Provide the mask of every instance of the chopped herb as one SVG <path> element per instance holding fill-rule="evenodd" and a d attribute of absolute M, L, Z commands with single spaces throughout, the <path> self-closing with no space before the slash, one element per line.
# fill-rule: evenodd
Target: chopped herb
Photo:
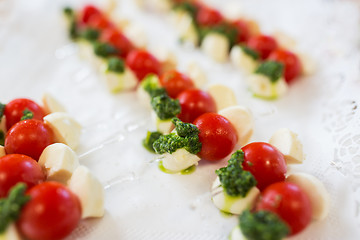
<path fill-rule="evenodd" d="M 19 218 L 21 208 L 30 200 L 30 197 L 25 195 L 26 185 L 23 183 L 19 183 L 13 187 L 10 191 L 8 196 L 9 197 L 0 199 L 0 234 L 4 233 L 10 223 L 15 221 Z"/>
<path fill-rule="evenodd" d="M 63 12 L 65 16 L 69 17 L 73 17 L 74 15 L 74 10 L 70 7 L 64 7 Z"/>
<path fill-rule="evenodd" d="M 63 10 L 64 15 L 67 17 L 69 24 L 69 30 L 68 30 L 70 38 L 73 39 L 75 39 L 79 37 L 79 30 L 77 25 L 76 18 L 75 14 L 72 8 L 68 7 L 65 7 Z"/>
<path fill-rule="evenodd" d="M 101 33 L 97 30 L 92 28 L 87 28 L 81 33 L 81 37 L 91 42 L 95 41 L 99 38 L 100 34 Z"/>
<path fill-rule="evenodd" d="M 160 86 L 159 80 L 157 76 L 153 74 L 150 74 L 145 77 L 145 78 L 141 83 L 141 87 L 147 92 L 148 92 L 151 98 L 162 95 L 166 95 L 167 94 L 165 89 Z"/>
<path fill-rule="evenodd" d="M 224 23 L 208 28 L 210 27 L 198 27 L 199 30 L 200 42 L 202 42 L 206 35 L 213 32 L 221 34 L 225 36 L 228 40 L 230 44 L 230 48 L 235 45 L 237 39 L 238 31 L 235 27 L 229 24 Z"/>
<path fill-rule="evenodd" d="M 103 57 L 105 58 L 118 53 L 118 50 L 111 45 L 106 43 L 96 42 L 94 44 L 94 53 L 98 56 Z"/>
<path fill-rule="evenodd" d="M 266 61 L 262 63 L 255 72 L 266 76 L 270 79 L 271 82 L 276 82 L 283 74 L 284 69 L 284 65 L 282 63 L 275 61 Z"/>
<path fill-rule="evenodd" d="M 268 211 L 259 211 L 252 214 L 248 209 L 240 215 L 239 220 L 239 224 L 242 232 L 246 239 L 251 240 L 281 240 L 290 233 L 289 227 L 275 214 Z"/>
<path fill-rule="evenodd" d="M 28 109 L 25 109 L 23 112 L 23 116 L 21 117 L 21 121 L 24 120 L 32 119 L 34 116 L 33 112 Z"/>
<path fill-rule="evenodd" d="M 219 169 L 214 172 L 219 176 L 222 186 L 228 195 L 233 196 L 238 196 L 245 197 L 252 187 L 256 186 L 257 183 L 254 177 L 250 172 L 243 170 L 242 164 L 244 160 L 244 153 L 241 149 L 232 154 L 227 166 Z"/>
<path fill-rule="evenodd" d="M 174 152 L 178 149 L 184 149 L 189 152 L 193 154 L 197 154 L 201 149 L 202 145 L 199 139 L 198 133 L 199 131 L 195 125 L 188 123 L 182 123 L 179 119 L 175 118 L 176 119 L 171 119 L 176 126 L 176 131 L 179 129 L 182 131 L 183 136 L 179 136 L 177 132 L 175 132 L 165 135 L 160 136 L 159 139 L 154 142 L 153 146 L 157 154 L 161 154 L 168 153 L 172 154 Z M 188 135 L 184 136 L 187 131 Z"/>
<path fill-rule="evenodd" d="M 254 60 L 258 60 L 260 56 L 258 52 L 244 45 L 242 45 L 240 46 L 244 53 L 254 59 Z"/>
<path fill-rule="evenodd" d="M 1 120 L 1 119 L 4 113 L 5 107 L 7 105 L 0 103 L 0 122 Z"/>
<path fill-rule="evenodd" d="M 143 141 L 143 146 L 148 150 L 155 153 L 155 149 L 153 147 L 154 142 L 160 138 L 163 134 L 159 132 L 152 132 L 148 131 L 147 134 L 146 138 Z"/>
<path fill-rule="evenodd" d="M 174 117 L 181 112 L 181 107 L 178 99 L 172 99 L 167 95 L 163 94 L 152 98 L 151 101 L 151 105 L 153 109 L 157 115 L 159 119 L 164 120 L 170 119 Z"/>
<path fill-rule="evenodd" d="M 119 58 L 115 57 L 112 57 L 108 59 L 108 61 L 107 70 L 110 71 L 118 73 L 123 73 L 125 70 L 125 65 L 123 60 Z"/>
<path fill-rule="evenodd" d="M 179 3 L 175 3 L 173 7 L 174 10 L 182 10 L 188 13 L 194 19 L 195 19 L 198 9 L 194 4 L 192 4 L 189 2 L 184 1 L 184 2 Z"/>
<path fill-rule="evenodd" d="M 0 132 L 0 145 L 4 146 L 5 139 L 5 135 L 3 131 L 1 129 Z"/>

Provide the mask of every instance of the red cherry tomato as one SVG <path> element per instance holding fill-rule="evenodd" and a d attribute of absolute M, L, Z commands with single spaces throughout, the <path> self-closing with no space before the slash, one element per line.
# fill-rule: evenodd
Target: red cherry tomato
<path fill-rule="evenodd" d="M 21 212 L 20 217 L 17 223 L 18 228 L 23 235 L 28 239 L 33 240 L 56 240 L 64 238 L 74 230 L 78 224 L 81 218 L 82 209 L 78 197 L 67 188 L 61 184 L 56 182 L 45 182 L 35 186 L 27 191 L 27 195 L 30 195 L 31 199 L 23 208 Z"/>
<path fill-rule="evenodd" d="M 9 154 L 0 158 L 0 198 L 6 197 L 10 189 L 18 183 L 22 182 L 26 184 L 28 188 L 30 188 L 35 185 L 40 183 L 45 180 L 45 176 L 39 164 L 32 158 L 25 155 L 17 154 Z"/>
<path fill-rule="evenodd" d="M 250 30 L 247 22 L 239 19 L 239 20 L 234 21 L 232 24 L 237 30 L 238 31 L 237 36 L 236 43 L 240 43 L 245 42 L 249 39 L 250 35 Z"/>
<path fill-rule="evenodd" d="M 256 51 L 260 54 L 261 59 L 266 59 L 272 51 L 274 51 L 278 46 L 277 42 L 276 41 L 273 37 L 265 35 L 259 35 L 251 37 L 250 38 L 247 43 L 248 47 Z"/>
<path fill-rule="evenodd" d="M 104 42 L 108 43 L 115 47 L 119 52 L 119 56 L 123 58 L 127 58 L 126 57 L 130 51 L 134 49 L 133 45 L 128 38 L 117 30 L 113 28 L 109 28 L 104 30 L 101 35 L 101 41 Z"/>
<path fill-rule="evenodd" d="M 193 81 L 187 76 L 175 70 L 171 70 L 162 74 L 161 78 L 160 76 L 160 81 L 161 85 L 165 88 L 168 94 L 171 98 L 176 98 L 179 94 L 185 90 L 190 89 L 195 87 Z"/>
<path fill-rule="evenodd" d="M 102 15 L 101 11 L 96 7 L 92 5 L 86 5 L 83 9 L 81 13 L 81 17 L 80 18 L 83 23 L 87 24 L 90 18 L 91 17 L 95 15 Z"/>
<path fill-rule="evenodd" d="M 304 191 L 301 190 L 296 184 L 287 182 L 278 182 L 280 183 L 275 183 L 269 186 L 264 190 L 260 199 L 256 206 L 256 210 L 267 210 L 276 214 L 290 227 L 290 235 L 294 235 L 298 233 L 304 229 L 308 226 L 311 220 L 312 214 L 312 209 L 311 202 L 309 198 Z"/>
<path fill-rule="evenodd" d="M 109 28 L 113 28 L 114 26 L 108 19 L 107 17 L 101 14 L 95 14 L 91 16 L 90 16 L 87 23 L 88 27 L 90 27 L 97 30 L 101 31 Z"/>
<path fill-rule="evenodd" d="M 238 139 L 237 133 L 232 125 L 229 120 L 222 116 L 216 113 L 206 113 L 195 119 L 194 123 L 200 131 L 199 136 L 200 141 L 202 145 L 201 151 L 198 154 L 200 158 L 210 161 L 215 161 L 220 160 L 226 157 L 233 151 Z"/>
<path fill-rule="evenodd" d="M 198 11 L 196 16 L 196 20 L 199 25 L 202 26 L 208 26 L 208 27 L 217 25 L 221 23 L 224 19 L 221 13 L 218 11 L 209 7 L 205 6 L 201 6 Z"/>
<path fill-rule="evenodd" d="M 300 75 L 302 70 L 301 63 L 298 57 L 293 53 L 289 51 L 281 49 L 278 49 L 270 53 L 268 60 L 271 60 L 280 62 L 284 64 L 284 75 L 286 82 L 290 83 L 290 82 Z"/>
<path fill-rule="evenodd" d="M 134 50 L 130 52 L 126 58 L 126 65 L 133 71 L 137 77 L 139 81 L 142 81 L 145 76 L 151 73 L 158 75 L 160 74 L 161 69 L 161 65 L 159 61 L 151 54 L 148 52 L 144 50 Z"/>
<path fill-rule="evenodd" d="M 49 127 L 43 122 L 39 120 L 29 119 L 31 120 L 27 120 L 21 121 L 14 125 L 7 133 L 5 139 L 5 150 L 7 154 L 17 153 L 26 155 L 31 157 L 36 160 L 38 160 L 42 152 L 46 147 L 54 142 L 54 134 L 51 128 Z"/>
<path fill-rule="evenodd" d="M 13 100 L 7 104 L 6 105 L 4 110 L 4 114 L 6 118 L 6 126 L 8 130 L 16 123 L 20 121 L 24 111 L 26 109 L 32 112 L 33 114 L 33 119 L 35 119 L 42 120 L 42 119 L 45 115 L 44 111 L 41 106 L 40 106 L 35 102 L 29 99 L 22 98 L 18 98 Z"/>
<path fill-rule="evenodd" d="M 243 164 L 244 170 L 250 171 L 254 176 L 257 181 L 257 187 L 262 190 L 269 185 L 276 182 L 284 181 L 287 168 L 286 167 L 286 163 L 283 154 L 273 146 L 267 143 L 261 142 L 253 142 L 243 147 L 242 149 L 244 152 L 244 157 L 245 159 Z"/>
<path fill-rule="evenodd" d="M 212 112 L 217 112 L 216 104 L 211 95 L 206 92 L 199 89 L 188 89 L 179 94 L 177 98 L 179 100 L 181 107 L 181 113 L 177 116 L 184 122 L 189 122 L 189 123 L 193 122 L 196 118 L 205 113 Z"/>

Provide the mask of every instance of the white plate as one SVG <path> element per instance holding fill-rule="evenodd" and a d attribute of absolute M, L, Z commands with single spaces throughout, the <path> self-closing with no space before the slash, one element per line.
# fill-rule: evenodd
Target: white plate
<path fill-rule="evenodd" d="M 84 130 L 78 152 L 82 163 L 94 172 L 106 188 L 106 216 L 102 219 L 82 222 L 69 239 L 152 239 L 156 240 L 179 239 L 226 239 L 231 230 L 237 223 L 236 217 L 224 217 L 212 204 L 210 198 L 210 185 L 215 177 L 214 170 L 226 162 L 211 164 L 203 162 L 192 175 L 168 175 L 159 170 L 152 154 L 148 153 L 140 144 L 148 129 L 152 129 L 149 113 L 137 103 L 135 93 L 113 95 L 108 92 L 104 84 L 85 59 L 80 59 L 75 45 L 68 40 L 60 9 L 67 4 L 80 7 L 86 1 L 2 0 L 0 4 L 0 101 L 5 103 L 16 97 L 29 97 L 39 101 L 44 90 L 53 93 L 66 107 L 71 114 L 83 124 Z M 246 87 L 242 74 L 229 64 L 216 64 L 197 51 L 177 44 L 176 37 L 165 17 L 150 13 L 141 13 L 134 8 L 132 0 L 122 1 L 120 13 L 146 27 L 151 46 L 160 45 L 173 49 L 179 57 L 181 70 L 192 60 L 203 66 L 207 73 L 211 83 L 223 83 L 235 89 L 240 104 L 250 107 L 255 115 L 256 125 L 253 141 L 267 141 L 278 128 L 287 127 L 298 133 L 304 145 L 306 160 L 299 170 L 313 174 L 323 181 L 331 196 L 331 212 L 325 221 L 312 223 L 308 229 L 292 239 L 356 239 L 360 234 L 360 159 L 359 64 L 359 8 L 355 1 L 300 0 L 296 1 L 274 0 L 248 0 L 240 2 L 243 12 L 258 22 L 264 31 L 268 33 L 280 30 L 295 38 L 300 50 L 311 56 L 317 64 L 317 72 L 310 77 L 303 78 L 291 86 L 289 94 L 278 101 L 268 102 L 252 98 Z M 223 1 L 211 1 L 224 7 Z"/>

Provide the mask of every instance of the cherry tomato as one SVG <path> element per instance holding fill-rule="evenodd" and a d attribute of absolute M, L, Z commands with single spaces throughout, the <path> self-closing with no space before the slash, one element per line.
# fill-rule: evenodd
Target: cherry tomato
<path fill-rule="evenodd" d="M 17 153 L 20 154 L 24 154 L 31 157 L 36 160 L 38 160 L 42 152 L 46 147 L 54 142 L 54 134 L 51 128 L 49 127 L 43 122 L 39 120 L 29 119 L 31 120 L 27 120 L 21 121 L 14 125 L 7 133 L 5 139 L 5 150 L 7 154 Z"/>
<path fill-rule="evenodd" d="M 212 112 L 217 112 L 216 104 L 211 95 L 206 92 L 199 89 L 188 89 L 179 94 L 177 98 L 179 100 L 181 107 L 181 113 L 177 116 L 184 122 L 189 122 L 189 123 L 193 122 L 196 118 L 205 113 Z"/>
<path fill-rule="evenodd" d="M 6 126 L 8 130 L 16 123 L 20 121 L 24 111 L 26 109 L 32 112 L 33 114 L 33 119 L 35 119 L 42 120 L 42 119 L 45 115 L 45 113 L 41 106 L 40 106 L 35 102 L 29 99 L 22 98 L 18 98 L 13 100 L 7 104 L 6 105 L 4 110 L 4 114 L 6 118 Z"/>
<path fill-rule="evenodd" d="M 168 94 L 171 98 L 176 98 L 179 94 L 185 90 L 190 89 L 195 87 L 192 80 L 187 76 L 175 70 L 171 70 L 166 72 L 160 77 L 160 81 L 161 85 L 165 88 Z"/>
<path fill-rule="evenodd" d="M 276 182 L 284 181 L 287 168 L 286 167 L 286 163 L 283 154 L 273 146 L 267 143 L 261 142 L 253 142 L 243 147 L 242 149 L 244 152 L 244 162 L 243 164 L 244 170 L 250 171 L 254 176 L 257 181 L 257 187 L 262 190 L 269 185 Z"/>
<path fill-rule="evenodd" d="M 56 240 L 64 238 L 74 230 L 78 224 L 81 218 L 82 209 L 78 197 L 67 188 L 61 184 L 56 182 L 45 182 L 35 186 L 27 191 L 27 194 L 32 198 L 23 208 L 21 212 L 20 217 L 17 223 L 18 228 L 23 235 L 28 239 L 33 240 Z"/>
<path fill-rule="evenodd" d="M 237 142 L 238 138 L 237 133 L 230 121 L 224 117 L 216 113 L 206 113 L 195 119 L 194 123 L 200 131 L 199 136 L 200 141 L 202 144 L 201 150 L 198 154 L 200 158 L 210 161 L 215 161 L 220 160 L 224 158 L 230 154 L 233 150 Z"/>
<path fill-rule="evenodd" d="M 232 24 L 237 30 L 238 31 L 237 36 L 236 43 L 240 43 L 245 42 L 249 39 L 250 35 L 250 30 L 247 22 L 239 19 L 239 20 L 234 21 Z"/>
<path fill-rule="evenodd" d="M 302 70 L 301 63 L 298 57 L 293 53 L 289 51 L 281 49 L 277 49 L 270 54 L 268 59 L 271 60 L 280 62 L 284 64 L 284 75 L 286 82 L 290 83 L 290 82 L 300 75 Z"/>
<path fill-rule="evenodd" d="M 108 28 L 110 29 L 106 29 L 102 32 L 101 37 L 102 42 L 105 42 L 110 44 L 116 48 L 119 52 L 119 56 L 122 58 L 126 58 L 126 57 L 130 51 L 134 49 L 133 45 L 127 37 L 114 28 Z"/>
<path fill-rule="evenodd" d="M 101 14 L 95 14 L 91 16 L 90 16 L 87 23 L 88 26 L 94 29 L 96 29 L 100 31 L 110 28 L 113 28 L 114 26 L 108 19 L 107 17 Z"/>
<path fill-rule="evenodd" d="M 294 235 L 298 233 L 304 229 L 308 226 L 311 220 L 312 214 L 312 207 L 311 202 L 309 198 L 304 191 L 301 190 L 296 184 L 287 182 L 279 182 L 273 184 L 269 186 L 264 190 L 260 199 L 256 206 L 256 210 L 267 210 L 276 214 L 290 227 L 290 235 Z"/>
<path fill-rule="evenodd" d="M 45 180 L 45 176 L 39 164 L 32 158 L 25 155 L 17 154 L 9 154 L 0 158 L 0 198 L 6 197 L 10 189 L 18 183 L 22 182 L 26 184 L 28 188 L 30 188 L 35 185 L 40 183 Z"/>
<path fill-rule="evenodd" d="M 205 6 L 201 6 L 198 11 L 196 16 L 196 20 L 199 25 L 202 26 L 214 26 L 220 24 L 223 20 L 224 19 L 221 13 L 218 11 L 209 7 Z"/>
<path fill-rule="evenodd" d="M 95 15 L 102 15 L 101 11 L 96 7 L 92 5 L 86 5 L 83 9 L 81 13 L 81 17 L 80 18 L 83 23 L 87 24 L 90 18 L 91 17 Z"/>
<path fill-rule="evenodd" d="M 272 51 L 274 51 L 278 46 L 277 42 L 276 41 L 273 37 L 265 35 L 259 35 L 251 37 L 250 38 L 247 43 L 248 47 L 256 51 L 260 54 L 261 59 L 266 59 Z"/>
<path fill-rule="evenodd" d="M 130 52 L 126 58 L 126 65 L 133 71 L 137 77 L 139 81 L 142 81 L 145 76 L 151 73 L 158 75 L 160 74 L 161 69 L 161 65 L 159 61 L 151 54 L 148 52 L 144 50 L 134 50 Z"/>

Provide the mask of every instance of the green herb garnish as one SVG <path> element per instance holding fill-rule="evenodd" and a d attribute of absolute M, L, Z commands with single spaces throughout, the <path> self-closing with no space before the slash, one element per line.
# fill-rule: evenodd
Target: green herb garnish
<path fill-rule="evenodd" d="M 170 119 L 174 117 L 181 112 L 181 107 L 178 99 L 171 99 L 168 95 L 164 94 L 151 98 L 151 105 L 153 109 L 157 115 L 159 119 L 164 120 Z"/>
<path fill-rule="evenodd" d="M 94 52 L 97 56 L 105 58 L 118 53 L 118 50 L 116 48 L 109 44 L 100 42 L 95 42 L 93 46 L 94 50 Z"/>
<path fill-rule="evenodd" d="M 160 138 L 163 134 L 159 132 L 152 132 L 148 131 L 147 134 L 146 138 L 143 141 L 143 146 L 148 150 L 155 153 L 155 151 L 153 147 L 154 142 Z"/>
<path fill-rule="evenodd" d="M 118 73 L 123 73 L 125 70 L 125 65 L 123 60 L 119 58 L 115 57 L 112 57 L 108 59 L 107 68 L 108 71 L 110 71 Z"/>
<path fill-rule="evenodd" d="M 261 57 L 260 56 L 258 52 L 244 45 L 242 45 L 240 46 L 244 53 L 252 58 L 252 59 L 257 60 Z"/>
<path fill-rule="evenodd" d="M 141 87 L 149 94 L 151 98 L 162 95 L 166 95 L 167 94 L 165 89 L 161 87 L 157 76 L 153 74 L 148 74 L 141 83 Z"/>
<path fill-rule="evenodd" d="M 100 32 L 98 30 L 91 28 L 86 28 L 85 30 L 80 33 L 81 37 L 91 42 L 98 40 L 99 36 L 100 36 Z"/>
<path fill-rule="evenodd" d="M 276 82 L 283 74 L 284 69 L 284 65 L 282 63 L 275 61 L 266 61 L 262 63 L 255 72 L 256 73 L 261 74 L 267 76 L 270 80 L 272 82 Z"/>
<path fill-rule="evenodd" d="M 32 119 L 34 116 L 33 112 L 28 109 L 25 109 L 23 112 L 23 116 L 21 117 L 21 121 L 24 120 Z"/>
<path fill-rule="evenodd" d="M 1 119 L 3 116 L 6 105 L 1 103 L 0 104 L 0 122 L 1 120 Z"/>

